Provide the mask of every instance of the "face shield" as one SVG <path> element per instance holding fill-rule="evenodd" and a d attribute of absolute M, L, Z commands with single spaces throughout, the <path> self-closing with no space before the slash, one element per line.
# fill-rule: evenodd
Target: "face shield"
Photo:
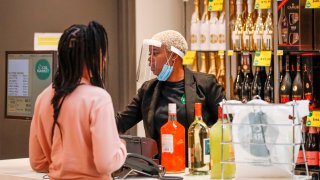
<path fill-rule="evenodd" d="M 136 77 L 137 77 L 136 82 L 137 80 L 137 87 L 140 87 L 144 82 L 156 77 L 157 76 L 153 74 L 153 71 L 156 71 L 157 67 L 157 63 L 156 62 L 155 57 L 159 52 L 161 49 L 161 45 L 163 44 L 159 41 L 150 39 L 147 39 L 143 41 L 143 44 L 141 48 L 140 54 L 138 67 Z"/>

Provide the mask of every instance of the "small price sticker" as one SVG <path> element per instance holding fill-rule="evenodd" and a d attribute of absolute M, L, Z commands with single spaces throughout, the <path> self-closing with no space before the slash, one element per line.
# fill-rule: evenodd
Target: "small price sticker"
<path fill-rule="evenodd" d="M 283 54 L 283 50 L 277 50 L 277 56 L 282 56 Z"/>
<path fill-rule="evenodd" d="M 223 9 L 223 0 L 209 0 L 208 9 L 208 11 L 222 11 Z"/>
<path fill-rule="evenodd" d="M 222 56 L 223 54 L 224 56 L 224 50 L 219 50 L 218 53 L 218 55 Z"/>
<path fill-rule="evenodd" d="M 196 57 L 196 51 L 187 51 L 183 59 L 183 65 L 189 65 L 193 64 L 194 61 Z"/>
<path fill-rule="evenodd" d="M 234 51 L 232 50 L 228 50 L 227 53 L 228 56 L 233 56 Z"/>
<path fill-rule="evenodd" d="M 271 6 L 271 0 L 256 0 L 255 3 L 255 9 L 269 9 Z"/>
<path fill-rule="evenodd" d="M 306 124 L 307 126 L 316 127 L 320 127 L 320 111 L 310 111 L 309 114 L 308 118 L 307 116 L 307 120 Z"/>
<path fill-rule="evenodd" d="M 306 9 L 320 8 L 320 1 L 316 0 L 307 0 L 305 6 Z"/>
<path fill-rule="evenodd" d="M 256 66 L 270 66 L 271 62 L 271 60 L 272 52 L 270 51 L 256 51 L 255 54 L 254 62 L 253 65 Z"/>

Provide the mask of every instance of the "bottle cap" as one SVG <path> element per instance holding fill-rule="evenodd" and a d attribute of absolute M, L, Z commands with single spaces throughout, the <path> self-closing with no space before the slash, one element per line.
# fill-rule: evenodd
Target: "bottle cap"
<path fill-rule="evenodd" d="M 218 106 L 218 120 L 222 120 L 222 113 L 223 115 L 222 111 L 222 107 L 220 106 Z M 227 114 L 224 114 L 223 118 L 224 117 L 225 120 L 227 118 Z"/>
<path fill-rule="evenodd" d="M 195 103 L 195 116 L 202 116 L 202 104 L 200 103 Z"/>
<path fill-rule="evenodd" d="M 169 114 L 176 114 L 176 104 L 174 103 L 169 103 L 168 106 L 168 110 Z"/>

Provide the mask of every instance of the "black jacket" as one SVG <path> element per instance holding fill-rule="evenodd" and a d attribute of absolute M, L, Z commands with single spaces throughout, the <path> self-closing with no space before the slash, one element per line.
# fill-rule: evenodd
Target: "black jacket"
<path fill-rule="evenodd" d="M 185 86 L 186 104 L 186 108 L 188 124 L 191 124 L 194 120 L 194 104 L 198 102 L 202 103 L 203 113 L 203 118 L 206 124 L 209 126 L 213 125 L 217 120 L 218 116 L 217 108 L 217 104 L 222 101 L 224 97 L 223 88 L 217 82 L 216 78 L 213 76 L 208 74 L 192 72 L 187 68 L 185 68 Z M 121 112 L 116 115 L 117 126 L 120 133 L 123 133 L 135 125 L 140 121 L 143 120 L 144 123 L 145 133 L 147 137 L 153 138 L 154 132 L 153 121 L 155 114 L 155 108 L 157 104 L 157 100 L 160 92 L 162 83 L 156 79 L 152 79 L 152 80 L 145 82 L 138 91 L 137 95 L 133 99 L 127 106 L 125 110 Z M 188 127 L 185 127 L 186 131 Z"/>

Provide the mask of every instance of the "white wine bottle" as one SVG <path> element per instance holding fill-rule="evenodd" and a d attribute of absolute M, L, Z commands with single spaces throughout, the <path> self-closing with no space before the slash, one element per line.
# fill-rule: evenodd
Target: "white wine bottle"
<path fill-rule="evenodd" d="M 202 115 L 202 104 L 200 103 L 195 103 L 195 119 L 188 129 L 188 143 L 189 169 L 189 173 L 192 175 L 207 175 L 209 174 L 210 152 L 209 133 L 209 129 L 203 120 Z"/>
<path fill-rule="evenodd" d="M 201 19 L 200 28 L 200 50 L 205 50 L 203 51 L 209 50 L 210 46 L 210 15 L 208 9 L 208 0 L 203 0 L 204 8 L 203 14 Z"/>
<path fill-rule="evenodd" d="M 242 0 L 237 0 L 236 3 L 237 10 L 236 11 L 237 18 L 236 19 L 233 31 L 232 32 L 232 40 L 233 50 L 239 51 L 243 49 L 243 32 L 244 26 L 243 28 L 242 11 L 242 7 L 243 3 Z"/>
<path fill-rule="evenodd" d="M 191 37 L 191 50 L 200 50 L 200 7 L 199 0 L 194 0 L 194 11 L 192 15 L 191 22 L 191 31 L 190 29 Z"/>
<path fill-rule="evenodd" d="M 210 14 L 210 50 L 213 51 L 218 50 L 218 45 L 219 45 L 218 43 L 219 33 L 217 29 L 218 29 L 218 17 L 217 12 L 213 11 Z"/>
<path fill-rule="evenodd" d="M 272 10 L 273 9 L 269 8 L 267 13 L 267 17 L 264 25 L 264 31 L 263 40 L 264 48 L 265 50 L 269 50 L 269 51 L 273 50 L 273 25 L 272 14 Z"/>
<path fill-rule="evenodd" d="M 255 23 L 254 38 L 254 49 L 257 50 L 264 50 L 263 45 L 263 39 L 264 27 L 262 14 L 262 10 L 260 9 L 258 9 L 258 15 Z"/>
<path fill-rule="evenodd" d="M 248 9 L 248 16 L 245 23 L 245 27 L 243 35 L 244 49 L 245 50 L 250 51 L 254 50 L 253 41 L 254 28 L 253 17 L 253 0 L 249 0 L 247 1 Z"/>

